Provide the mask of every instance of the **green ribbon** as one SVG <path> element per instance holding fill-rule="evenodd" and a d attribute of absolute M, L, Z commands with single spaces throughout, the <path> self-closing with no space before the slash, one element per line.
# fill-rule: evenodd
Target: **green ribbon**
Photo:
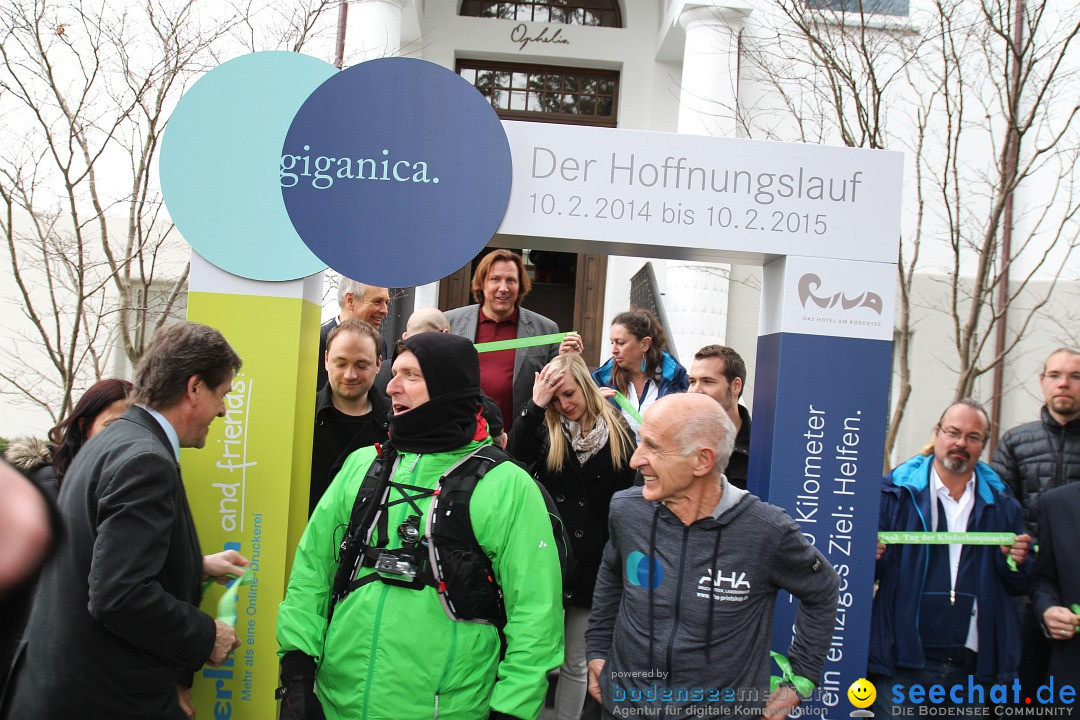
<path fill-rule="evenodd" d="M 1075 615 L 1080 616 L 1080 604 L 1072 604 L 1070 608 L 1071 612 Z M 1080 625 L 1076 625 L 1074 632 L 1080 633 Z"/>
<path fill-rule="evenodd" d="M 976 545 L 1011 545 L 1015 542 L 1016 534 L 1003 532 L 956 532 L 934 531 L 919 532 L 911 531 L 878 532 L 878 540 L 884 544 L 953 544 Z"/>
<path fill-rule="evenodd" d="M 531 347 L 535 346 L 561 343 L 569 333 L 555 333 L 553 334 L 480 343 L 473 345 L 478 353 Z"/>
<path fill-rule="evenodd" d="M 642 417 L 640 413 L 621 392 L 616 391 L 614 398 L 620 407 L 632 417 L 640 425 L 642 422 Z"/>
<path fill-rule="evenodd" d="M 1012 545 L 1016 539 L 1016 534 L 1005 532 L 960 532 L 926 531 L 922 532 L 910 531 L 889 531 L 878 533 L 878 540 L 884 544 L 952 544 L 975 545 Z M 1006 562 L 1011 571 L 1016 572 L 1020 570 L 1011 554 L 1007 556 Z"/>
<path fill-rule="evenodd" d="M 241 576 L 230 583 L 218 602 L 216 618 L 235 628 L 238 617 L 236 609 L 239 587 L 254 583 L 255 575 L 248 569 Z"/>
<path fill-rule="evenodd" d="M 774 675 L 770 677 L 770 692 L 774 693 L 783 682 L 790 683 L 802 697 L 809 697 L 813 692 L 815 685 L 809 678 L 794 674 L 793 669 L 788 659 L 781 654 L 774 651 L 770 651 L 771 656 L 782 672 L 781 676 Z"/>

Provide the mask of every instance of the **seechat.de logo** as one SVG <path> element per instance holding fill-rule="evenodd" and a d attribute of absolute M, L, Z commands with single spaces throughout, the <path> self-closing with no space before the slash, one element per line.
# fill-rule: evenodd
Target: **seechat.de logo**
<path fill-rule="evenodd" d="M 1043 717 L 1071 715 L 1076 699 L 1076 690 L 1072 685 L 1058 681 L 1051 675 L 1031 696 L 1024 692 L 1019 680 L 1015 679 L 1008 683 L 982 684 L 969 674 L 966 681 L 950 685 L 936 684 L 895 684 L 882 688 L 882 699 L 891 704 L 893 717 L 970 717 L 974 716 L 991 717 L 1028 716 Z"/>
<path fill-rule="evenodd" d="M 650 567 L 651 569 L 651 587 L 655 589 L 660 585 L 664 577 L 663 567 L 658 559 L 647 556 L 640 552 L 634 551 L 627 556 L 626 567 L 627 579 L 633 585 L 650 588 Z"/>

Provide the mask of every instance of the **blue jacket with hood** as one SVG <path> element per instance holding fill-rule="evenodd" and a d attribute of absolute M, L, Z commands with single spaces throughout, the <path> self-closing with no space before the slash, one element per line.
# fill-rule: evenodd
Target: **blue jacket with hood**
<path fill-rule="evenodd" d="M 873 603 L 868 669 L 871 674 L 892 676 L 897 666 L 915 669 L 925 666 L 919 629 L 921 597 L 926 579 L 929 545 L 890 545 L 877 563 L 876 575 L 880 583 Z M 978 647 L 976 681 L 1006 683 L 1016 678 L 1020 657 L 1020 628 L 1010 595 L 1021 595 L 1028 591 L 1034 562 L 1032 555 L 1014 571 L 1010 569 L 999 546 L 966 546 L 964 552 L 975 552 Z M 879 531 L 930 531 L 931 508 L 930 472 L 934 455 L 919 455 L 893 469 L 883 481 L 879 525 Z M 1023 512 L 1020 505 L 989 465 L 979 461 L 975 469 L 975 502 L 967 529 L 973 532 L 1025 532 Z"/>
<path fill-rule="evenodd" d="M 661 365 L 656 376 L 651 379 L 658 387 L 657 397 L 662 397 L 670 393 L 686 392 L 689 386 L 689 380 L 687 370 L 672 356 L 668 352 L 663 352 Z M 614 365 L 614 358 L 609 358 L 604 364 L 591 374 L 598 386 L 615 388 L 612 377 Z"/>

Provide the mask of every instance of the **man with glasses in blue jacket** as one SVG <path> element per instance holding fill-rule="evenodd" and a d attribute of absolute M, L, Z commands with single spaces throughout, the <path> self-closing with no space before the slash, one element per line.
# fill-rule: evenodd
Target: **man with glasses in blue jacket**
<path fill-rule="evenodd" d="M 896 687 L 943 685 L 946 691 L 944 706 L 991 703 L 981 687 L 969 694 L 969 685 L 1009 683 L 1016 678 L 1020 652 L 1020 629 L 1011 597 L 1027 592 L 1034 562 L 1028 556 L 1030 537 L 1024 533 L 1023 510 L 998 475 L 979 459 L 991 428 L 988 415 L 978 402 L 967 398 L 949 405 L 935 427 L 932 446 L 894 469 L 884 479 L 878 531 L 1010 533 L 1017 535 L 1012 543 L 999 545 L 961 544 L 877 544 L 877 577 L 880 585 L 873 601 L 868 676 L 879 690 L 874 712 L 887 717 L 906 713 L 890 706 L 910 706 L 910 696 L 901 690 L 902 701 L 896 702 Z M 963 687 L 961 703 L 948 690 L 957 684 Z"/>

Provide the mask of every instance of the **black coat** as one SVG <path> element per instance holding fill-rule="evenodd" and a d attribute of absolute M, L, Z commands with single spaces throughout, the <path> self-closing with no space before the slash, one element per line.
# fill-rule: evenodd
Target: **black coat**
<path fill-rule="evenodd" d="M 608 536 L 608 518 L 610 501 L 613 493 L 632 486 L 635 472 L 628 464 L 634 448 L 631 440 L 624 449 L 625 466 L 617 471 L 611 463 L 610 440 L 582 466 L 569 446 L 561 472 L 550 472 L 546 464 L 550 442 L 544 419 L 544 410 L 529 400 L 515 419 L 507 442 L 507 451 L 529 467 L 530 472 L 546 488 L 553 499 L 569 535 L 576 565 L 576 569 L 570 604 L 584 608 L 591 607 L 594 587 Z"/>
<path fill-rule="evenodd" d="M 386 396 L 374 388 L 369 390 L 368 397 L 371 407 L 368 417 L 368 423 L 355 433 L 349 428 L 341 427 L 333 404 L 331 387 L 328 382 L 318 390 L 315 411 L 310 485 L 309 490 L 309 516 L 351 453 L 360 448 L 388 441 L 390 403 Z M 347 443 L 341 444 L 339 439 L 344 435 L 352 435 Z"/>
<path fill-rule="evenodd" d="M 734 443 L 733 451 L 724 473 L 730 483 L 736 487 L 743 489 L 747 489 L 749 450 L 751 427 L 751 418 L 748 410 L 740 403 L 737 407 L 741 420 L 741 426 Z"/>
<path fill-rule="evenodd" d="M 1049 607 L 1062 606 L 1068 608 L 1074 604 L 1080 604 L 1080 558 L 1075 550 L 1080 546 L 1080 484 L 1072 484 L 1065 487 L 1050 490 L 1043 497 L 1039 507 L 1040 549 L 1036 560 L 1032 603 L 1036 617 L 1041 623 L 1043 615 Z M 1080 685 L 1080 635 L 1074 635 L 1070 640 L 1053 640 L 1049 670 L 1058 688 L 1065 684 Z"/>
<path fill-rule="evenodd" d="M 58 501 L 66 537 L 43 570 L 20 655 L 14 666 L 7 718 L 43 720 L 112 720 L 183 719 L 177 700 L 177 684 L 190 686 L 194 674 L 210 656 L 215 638 L 215 620 L 199 610 L 203 560 L 177 463 L 164 430 L 147 411 L 136 406 L 86 443 L 65 475 Z"/>
<path fill-rule="evenodd" d="M 1043 405 L 1040 420 L 1015 427 L 1005 433 L 996 447 L 991 465 L 1023 506 L 1028 530 L 1038 542 L 1039 537 L 1037 517 L 1040 494 L 1050 489 L 1080 480 L 1080 417 L 1064 425 L 1059 424 Z"/>
<path fill-rule="evenodd" d="M 49 505 L 55 544 L 62 529 L 55 506 L 57 494 L 57 481 L 52 462 L 52 447 L 42 440 L 27 437 L 12 440 L 5 453 L 5 459 L 25 476 L 45 497 Z M 32 599 L 37 580 L 37 572 L 0 599 L 0 655 L 0 697 L 7 680 L 8 672 L 17 650 L 32 606 Z"/>

